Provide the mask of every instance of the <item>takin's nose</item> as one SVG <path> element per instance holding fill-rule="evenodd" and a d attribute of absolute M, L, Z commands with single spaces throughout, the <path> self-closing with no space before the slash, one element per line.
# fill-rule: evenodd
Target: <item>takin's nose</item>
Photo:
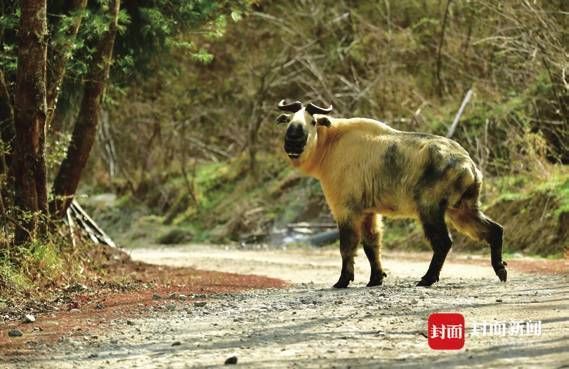
<path fill-rule="evenodd" d="M 290 125 L 286 131 L 284 148 L 289 157 L 293 159 L 298 158 L 303 151 L 307 140 L 307 135 L 303 128 L 303 126 L 299 124 Z"/>
<path fill-rule="evenodd" d="M 302 126 L 303 125 L 297 124 L 293 124 L 295 125 L 290 125 L 287 130 L 285 138 L 288 140 L 295 141 L 299 141 L 305 138 L 306 135 Z"/>

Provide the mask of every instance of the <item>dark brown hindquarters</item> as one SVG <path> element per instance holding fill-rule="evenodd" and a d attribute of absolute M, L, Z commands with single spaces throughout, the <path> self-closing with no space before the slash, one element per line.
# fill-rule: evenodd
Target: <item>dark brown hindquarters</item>
<path fill-rule="evenodd" d="M 471 185 L 465 192 L 456 207 L 449 208 L 447 212 L 449 219 L 456 228 L 473 239 L 480 241 L 485 241 L 490 245 L 491 251 L 491 264 L 496 274 L 503 283 L 507 280 L 507 271 L 505 267 L 507 265 L 502 259 L 503 227 L 485 215 L 479 208 L 479 204 L 478 200 L 480 189 L 480 183 L 478 182 Z"/>
<path fill-rule="evenodd" d="M 383 279 L 386 275 L 383 271 L 381 263 L 381 254 L 382 232 L 380 223 L 381 221 L 380 215 L 376 214 L 370 214 L 366 215 L 362 224 L 362 242 L 364 251 L 369 261 L 371 270 L 370 279 L 367 285 L 369 287 L 382 285 Z"/>

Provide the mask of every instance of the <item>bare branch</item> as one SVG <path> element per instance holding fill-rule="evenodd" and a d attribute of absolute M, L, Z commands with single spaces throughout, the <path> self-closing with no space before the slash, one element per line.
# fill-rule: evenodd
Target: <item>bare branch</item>
<path fill-rule="evenodd" d="M 453 135 L 455 131 L 461 116 L 467 104 L 471 98 L 473 92 L 471 87 L 467 92 L 455 117 L 451 125 L 448 130 L 446 137 L 451 138 Z"/>

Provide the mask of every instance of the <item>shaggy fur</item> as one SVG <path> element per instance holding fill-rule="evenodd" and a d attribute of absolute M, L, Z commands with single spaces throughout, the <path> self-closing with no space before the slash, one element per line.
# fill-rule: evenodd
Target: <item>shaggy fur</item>
<path fill-rule="evenodd" d="M 346 287 L 353 278 L 353 260 L 358 243 L 362 241 L 365 253 L 370 262 L 371 270 L 369 286 L 381 285 L 384 275 L 381 264 L 381 214 L 392 217 L 413 218 L 421 222 L 426 236 L 433 248 L 433 258 L 427 272 L 417 285 L 428 286 L 438 281 L 441 268 L 452 243 L 445 221 L 450 221 L 458 230 L 475 239 L 488 242 L 491 247 L 492 265 L 500 280 L 505 281 L 507 273 L 502 260 L 502 227 L 488 218 L 479 209 L 479 196 L 482 180 L 482 175 L 466 151 L 456 142 L 443 137 L 427 134 L 400 131 L 378 121 L 362 118 L 341 119 L 316 114 L 312 117 L 302 109 L 290 117 L 289 128 L 302 126 L 307 133 L 307 142 L 301 155 L 297 158 L 291 158 L 291 164 L 320 181 L 328 204 L 339 227 L 342 261 L 342 274 L 334 287 Z"/>

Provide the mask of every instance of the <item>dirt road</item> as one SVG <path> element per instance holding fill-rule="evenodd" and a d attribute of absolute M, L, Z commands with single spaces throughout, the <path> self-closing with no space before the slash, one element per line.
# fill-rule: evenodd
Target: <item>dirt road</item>
<path fill-rule="evenodd" d="M 499 283 L 487 261 L 454 256 L 446 263 L 439 284 L 431 288 L 415 288 L 414 283 L 428 267 L 428 255 L 388 254 L 383 257 L 388 276 L 383 287 L 366 288 L 369 269 L 363 254 L 357 258 L 356 279 L 350 288 L 341 291 L 329 288 L 336 280 L 339 272 L 339 255 L 334 250 L 241 250 L 200 246 L 131 251 L 134 259 L 160 264 L 194 266 L 204 269 L 265 275 L 291 281 L 290 288 L 261 290 L 215 296 L 203 304 L 185 305 L 173 303 L 167 311 L 151 312 L 147 318 L 118 320 L 109 328 L 97 333 L 97 338 L 78 341 L 65 340 L 47 352 L 44 358 L 7 363 L 1 368 L 166 368 L 221 367 L 228 358 L 235 356 L 239 366 L 250 368 L 429 368 L 569 368 L 569 275 L 526 275 L 516 271 L 515 261 L 510 261 L 510 280 L 505 284 Z M 429 348 L 427 342 L 427 318 L 431 312 L 461 312 L 466 320 L 466 344 L 460 351 L 436 351 Z M 541 321 L 541 330 L 530 334 L 507 330 L 506 335 L 474 334 L 473 325 L 503 323 L 509 328 Z"/>

